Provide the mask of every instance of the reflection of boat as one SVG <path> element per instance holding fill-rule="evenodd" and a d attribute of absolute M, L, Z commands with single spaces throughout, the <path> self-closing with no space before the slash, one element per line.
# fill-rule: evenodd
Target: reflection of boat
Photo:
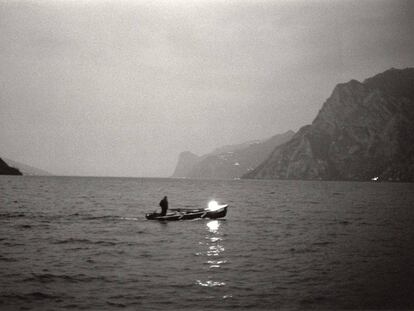
<path fill-rule="evenodd" d="M 148 213 L 145 215 L 146 219 L 151 220 L 173 221 L 182 220 L 188 220 L 200 218 L 216 219 L 225 217 L 227 212 L 228 204 L 223 205 L 215 205 L 213 208 L 210 206 L 204 209 L 170 209 L 171 212 L 164 216 L 162 216 L 158 213 Z"/>

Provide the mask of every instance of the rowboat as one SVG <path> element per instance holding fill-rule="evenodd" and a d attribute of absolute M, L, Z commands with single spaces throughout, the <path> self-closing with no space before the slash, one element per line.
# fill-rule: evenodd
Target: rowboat
<path fill-rule="evenodd" d="M 147 213 L 145 216 L 147 220 L 171 221 L 186 220 L 191 220 L 201 218 L 213 219 L 222 218 L 226 216 L 228 207 L 228 204 L 221 205 L 215 204 L 209 204 L 209 207 L 205 208 L 197 209 L 183 209 L 185 208 L 172 209 L 168 210 L 171 211 L 164 216 L 159 213 L 153 212 L 155 213 Z"/>

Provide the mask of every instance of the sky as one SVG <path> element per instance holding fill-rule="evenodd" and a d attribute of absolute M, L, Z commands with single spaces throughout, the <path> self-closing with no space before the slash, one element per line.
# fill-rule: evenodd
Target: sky
<path fill-rule="evenodd" d="M 355 79 L 360 81 L 393 67 L 402 68 L 414 66 L 414 2 L 393 0 L 325 1 L 206 1 L 114 1 L 85 0 L 23 1 L 0 0 L 0 156 L 43 169 L 57 175 L 154 177 L 167 177 L 173 173 L 180 152 L 188 150 L 199 155 L 207 153 L 220 146 L 265 138 L 311 123 L 336 84 Z"/>

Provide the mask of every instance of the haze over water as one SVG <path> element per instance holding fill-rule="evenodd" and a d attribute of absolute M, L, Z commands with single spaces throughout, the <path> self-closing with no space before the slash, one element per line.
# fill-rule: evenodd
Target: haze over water
<path fill-rule="evenodd" d="M 16 177 L 0 176 L 0 309 L 5 310 L 32 308 L 36 310 L 87 309 L 112 310 L 120 308 L 153 310 L 228 309 L 303 309 L 314 308 L 389 309 L 414 308 L 413 234 L 414 212 L 412 205 L 414 198 L 413 184 L 299 181 L 265 181 L 261 180 L 205 181 L 162 179 L 49 177 Z M 155 209 L 163 195 L 168 195 L 171 207 L 204 207 L 211 198 L 231 205 L 226 220 L 204 220 L 163 223 L 145 220 L 144 213 Z"/>

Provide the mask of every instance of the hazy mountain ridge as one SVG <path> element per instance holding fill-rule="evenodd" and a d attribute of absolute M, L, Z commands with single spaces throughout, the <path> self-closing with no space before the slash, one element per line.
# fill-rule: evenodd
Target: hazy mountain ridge
<path fill-rule="evenodd" d="M 22 175 L 22 173 L 17 169 L 8 165 L 4 160 L 0 158 L 0 175 Z"/>
<path fill-rule="evenodd" d="M 259 140 L 250 141 L 245 143 L 225 146 L 216 149 L 210 153 L 199 157 L 188 151 L 180 154 L 177 166 L 172 177 L 181 178 L 208 179 L 230 179 L 239 178 L 244 174 L 252 170 L 266 158 L 276 146 L 288 141 L 294 134 L 293 130 L 285 133 L 276 135 L 266 140 L 261 141 Z"/>
<path fill-rule="evenodd" d="M 277 147 L 265 161 L 253 171 L 246 174 L 243 178 L 290 179 L 354 180 L 368 180 L 378 177 L 379 180 L 414 181 L 414 148 L 411 143 L 414 139 L 414 68 L 410 68 L 399 70 L 393 68 L 366 80 L 362 83 L 354 80 L 336 86 L 331 95 L 326 101 L 311 125 L 303 126 L 290 141 Z"/>

